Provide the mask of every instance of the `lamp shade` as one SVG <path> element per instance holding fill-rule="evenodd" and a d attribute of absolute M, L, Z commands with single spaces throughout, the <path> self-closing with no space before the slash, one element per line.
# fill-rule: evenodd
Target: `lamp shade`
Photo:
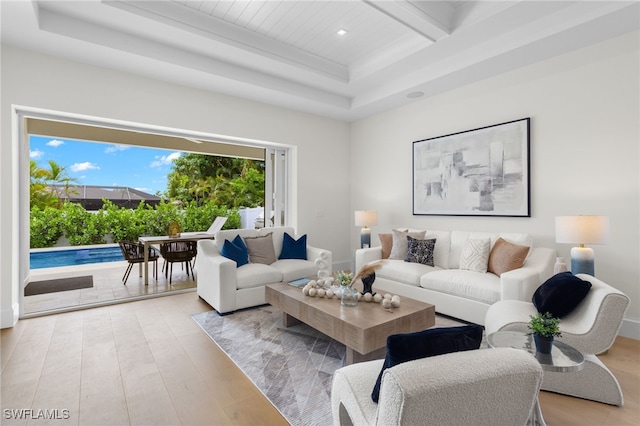
<path fill-rule="evenodd" d="M 361 211 L 355 211 L 355 226 L 362 226 L 364 227 L 369 226 L 373 226 L 377 225 L 377 212 L 372 210 L 365 210 Z"/>
<path fill-rule="evenodd" d="M 560 216 L 555 218 L 555 234 L 557 243 L 592 244 L 608 244 L 610 236 L 609 227 L 609 218 L 606 216 L 598 216 L 585 215 L 581 216 Z"/>

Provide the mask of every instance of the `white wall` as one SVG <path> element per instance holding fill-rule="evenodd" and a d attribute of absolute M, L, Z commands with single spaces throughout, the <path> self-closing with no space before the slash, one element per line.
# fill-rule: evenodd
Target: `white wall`
<path fill-rule="evenodd" d="M 309 233 L 312 244 L 332 249 L 335 261 L 348 263 L 359 241 L 359 230 L 353 224 L 353 210 L 377 209 L 379 224 L 373 228 L 372 243 L 377 241 L 375 234 L 397 226 L 438 229 L 500 230 L 527 231 L 533 235 L 537 245 L 554 247 L 568 259 L 570 246 L 554 244 L 554 217 L 558 215 L 601 214 L 610 216 L 612 239 L 608 246 L 595 246 L 597 276 L 626 293 L 632 300 L 622 334 L 640 338 L 640 245 L 639 66 L 637 32 L 405 106 L 349 125 L 328 119 L 71 62 L 9 47 L 2 46 L 0 193 L 0 289 L 1 327 L 7 327 L 13 321 L 18 294 L 18 273 L 11 261 L 22 230 L 11 231 L 18 221 L 11 204 L 17 193 L 12 157 L 16 156 L 11 144 L 11 104 L 42 108 L 287 144 L 298 148 L 297 211 L 299 233 Z M 412 216 L 411 142 L 531 116 L 531 218 Z"/>
<path fill-rule="evenodd" d="M 570 245 L 555 244 L 554 217 L 561 215 L 596 214 L 610 216 L 611 240 L 609 245 L 593 246 L 596 258 L 596 276 L 627 294 L 631 300 L 623 330 L 624 335 L 640 338 L 640 278 L 639 223 L 640 219 L 639 84 L 639 36 L 636 32 L 424 100 L 418 101 L 408 106 L 359 121 L 352 124 L 352 209 L 374 209 L 378 211 L 378 226 L 372 229 L 372 244 L 377 245 L 376 233 L 399 227 L 530 232 L 538 246 L 553 247 L 569 260 Z M 508 121 L 531 116 L 531 218 L 412 216 L 412 142 Z M 357 230 L 353 229 L 351 241 L 357 241 Z"/>
<path fill-rule="evenodd" d="M 349 124 L 338 121 L 231 97 L 193 89 L 39 54 L 2 45 L 1 115 L 0 198 L 2 202 L 0 213 L 0 326 L 11 326 L 17 315 L 19 279 L 18 269 L 12 259 L 28 240 L 28 228 L 18 229 L 18 218 L 13 203 L 18 202 L 17 173 L 13 158 L 19 154 L 12 148 L 11 104 L 79 114 L 264 141 L 296 147 L 298 176 L 294 184 L 296 190 L 297 230 L 299 234 L 308 233 L 310 244 L 332 250 L 336 261 L 350 262 L 349 241 L 351 223 L 348 217 L 349 196 L 348 167 Z"/>

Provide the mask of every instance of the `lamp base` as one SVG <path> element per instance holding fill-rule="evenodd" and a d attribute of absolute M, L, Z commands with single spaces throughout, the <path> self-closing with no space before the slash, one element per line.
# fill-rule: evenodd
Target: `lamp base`
<path fill-rule="evenodd" d="M 594 253 L 592 249 L 587 247 L 573 247 L 571 250 L 571 271 L 574 275 L 580 273 L 586 274 L 594 276 Z"/>
<path fill-rule="evenodd" d="M 362 228 L 361 233 L 361 248 L 368 248 L 370 247 L 371 233 L 369 228 L 365 226 L 365 227 Z"/>

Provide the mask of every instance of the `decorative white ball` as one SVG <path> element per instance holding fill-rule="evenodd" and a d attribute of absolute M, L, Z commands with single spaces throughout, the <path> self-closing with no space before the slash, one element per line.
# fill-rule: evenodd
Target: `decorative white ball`
<path fill-rule="evenodd" d="M 324 289 L 320 288 L 319 290 L 318 288 L 316 295 L 317 293 L 317 297 L 323 298 L 324 297 L 326 292 L 325 291 Z"/>
<path fill-rule="evenodd" d="M 357 300 L 360 301 L 362 298 L 363 297 L 361 293 L 358 292 L 356 298 L 357 296 Z"/>
<path fill-rule="evenodd" d="M 325 283 L 328 285 L 332 285 L 334 281 L 334 278 L 330 276 L 326 278 L 325 279 Z"/>
<path fill-rule="evenodd" d="M 309 291 L 309 296 L 314 297 L 316 296 L 317 290 L 315 288 L 311 288 Z"/>
<path fill-rule="evenodd" d="M 400 299 L 398 298 L 392 298 L 391 301 L 391 306 L 396 308 L 400 306 Z"/>
<path fill-rule="evenodd" d="M 309 294 L 309 287 L 305 286 L 302 290 L 303 294 L 306 296 L 310 295 Z"/>
<path fill-rule="evenodd" d="M 333 290 L 330 289 L 326 291 L 325 296 L 326 297 L 330 299 L 331 298 L 333 298 L 334 294 Z"/>
<path fill-rule="evenodd" d="M 387 298 L 384 298 L 381 303 L 382 307 L 386 309 L 387 309 L 391 308 L 392 304 L 391 305 L 391 300 Z"/>
<path fill-rule="evenodd" d="M 367 302 L 371 302 L 372 298 L 372 297 L 371 293 L 368 292 L 364 294 L 364 301 Z"/>
<path fill-rule="evenodd" d="M 373 297 L 373 301 L 376 303 L 380 303 L 383 299 L 383 298 L 380 294 L 376 293 Z"/>
<path fill-rule="evenodd" d="M 316 280 L 313 280 L 309 281 L 307 285 L 311 287 L 315 287 L 317 285 L 317 281 Z"/>
<path fill-rule="evenodd" d="M 384 299 L 391 299 L 392 295 L 391 297 L 391 294 L 388 294 L 388 293 L 384 295 Z"/>

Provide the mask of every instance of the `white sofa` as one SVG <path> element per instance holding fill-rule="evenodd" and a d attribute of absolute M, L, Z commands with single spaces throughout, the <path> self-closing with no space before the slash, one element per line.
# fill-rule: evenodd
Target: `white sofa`
<path fill-rule="evenodd" d="M 338 369 L 333 376 L 331 398 L 333 425 L 419 425 L 423 424 L 444 425 L 526 425 L 535 405 L 542 380 L 542 368 L 535 358 L 524 351 L 510 348 L 498 348 L 464 351 L 406 362 L 384 370 L 378 403 L 372 401 L 371 394 L 384 360 L 377 360 L 354 364 Z"/>
<path fill-rule="evenodd" d="M 198 271 L 197 286 L 197 294 L 222 315 L 236 310 L 265 304 L 265 285 L 273 283 L 292 281 L 300 278 L 316 276 L 320 269 L 325 270 L 327 274 L 331 274 L 331 252 L 326 250 L 307 245 L 307 260 L 295 259 L 277 260 L 270 265 L 250 262 L 239 267 L 235 261 L 221 255 L 221 251 L 225 240 L 231 241 L 238 235 L 244 239 L 265 236 L 271 232 L 276 259 L 282 251 L 284 232 L 297 239 L 294 229 L 290 227 L 273 227 L 256 230 L 252 229 L 238 229 L 219 231 L 213 240 L 198 240 L 198 254 L 196 260 L 196 267 Z M 320 267 L 315 263 L 318 259 L 322 260 Z"/>
<path fill-rule="evenodd" d="M 486 312 L 493 303 L 502 300 L 515 300 L 530 301 L 536 289 L 552 275 L 556 256 L 555 249 L 534 247 L 532 239 L 527 233 L 495 233 L 460 231 L 442 231 L 430 230 L 425 235 L 425 239 L 435 238 L 434 259 L 434 266 L 408 262 L 398 259 L 386 259 L 381 268 L 376 271 L 376 277 L 373 287 L 374 291 L 400 295 L 435 305 L 437 312 L 484 326 Z M 468 239 L 491 239 L 492 248 L 499 236 L 510 243 L 532 247 L 522 267 L 502 273 L 500 277 L 490 272 L 484 273 L 460 269 L 460 256 Z M 355 271 L 357 271 L 364 265 L 382 259 L 382 246 L 356 250 Z"/>

